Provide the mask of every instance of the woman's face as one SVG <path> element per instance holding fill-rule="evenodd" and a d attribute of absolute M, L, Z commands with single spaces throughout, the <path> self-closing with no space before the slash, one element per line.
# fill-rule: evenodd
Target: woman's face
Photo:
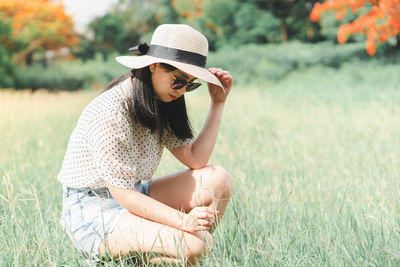
<path fill-rule="evenodd" d="M 171 88 L 171 84 L 176 78 L 192 82 L 197 78 L 178 69 L 171 72 L 169 72 L 165 69 L 158 63 L 149 66 L 150 70 L 152 71 L 151 76 L 152 82 L 156 97 L 161 101 L 166 102 L 170 102 L 175 100 L 182 96 L 186 91 L 186 86 L 182 87 L 181 89 L 175 90 Z"/>

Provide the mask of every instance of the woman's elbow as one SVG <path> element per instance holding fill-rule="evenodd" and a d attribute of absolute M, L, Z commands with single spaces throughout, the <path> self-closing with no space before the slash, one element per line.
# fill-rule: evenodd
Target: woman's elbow
<path fill-rule="evenodd" d="M 186 166 L 191 169 L 195 170 L 197 169 L 201 169 L 205 167 L 206 167 L 208 162 L 193 162 L 186 165 Z"/>

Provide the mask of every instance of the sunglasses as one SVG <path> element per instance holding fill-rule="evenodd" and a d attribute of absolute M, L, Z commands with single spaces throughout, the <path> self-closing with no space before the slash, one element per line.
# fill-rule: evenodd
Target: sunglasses
<path fill-rule="evenodd" d="M 196 89 L 200 86 L 201 86 L 201 83 L 193 82 L 188 81 L 183 79 L 177 78 L 170 72 L 171 75 L 174 79 L 171 84 L 170 87 L 175 90 L 178 90 L 186 86 L 186 92 L 190 92 Z"/>

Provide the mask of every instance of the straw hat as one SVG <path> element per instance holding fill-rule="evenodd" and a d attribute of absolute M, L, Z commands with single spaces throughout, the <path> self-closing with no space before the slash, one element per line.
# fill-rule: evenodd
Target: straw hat
<path fill-rule="evenodd" d="M 129 49 L 130 52 L 140 56 L 120 56 L 115 58 L 121 64 L 134 69 L 139 69 L 154 63 L 164 63 L 169 64 L 193 76 L 216 85 L 223 87 L 217 77 L 211 73 L 205 68 L 208 51 L 208 42 L 204 35 L 186 24 L 164 24 L 157 27 L 154 32 L 149 47 L 146 43 L 138 45 Z"/>

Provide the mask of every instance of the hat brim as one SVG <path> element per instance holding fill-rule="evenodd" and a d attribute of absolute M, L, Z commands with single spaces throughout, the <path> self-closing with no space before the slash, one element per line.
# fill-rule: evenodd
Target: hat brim
<path fill-rule="evenodd" d="M 223 86 L 216 76 L 204 68 L 189 64 L 179 62 L 171 60 L 159 58 L 151 56 L 145 55 L 140 56 L 120 56 L 115 58 L 119 63 L 123 65 L 133 69 L 137 69 L 145 67 L 151 64 L 158 63 L 165 63 L 173 66 L 180 70 L 181 70 L 197 78 L 216 85 L 221 87 L 223 90 Z"/>

